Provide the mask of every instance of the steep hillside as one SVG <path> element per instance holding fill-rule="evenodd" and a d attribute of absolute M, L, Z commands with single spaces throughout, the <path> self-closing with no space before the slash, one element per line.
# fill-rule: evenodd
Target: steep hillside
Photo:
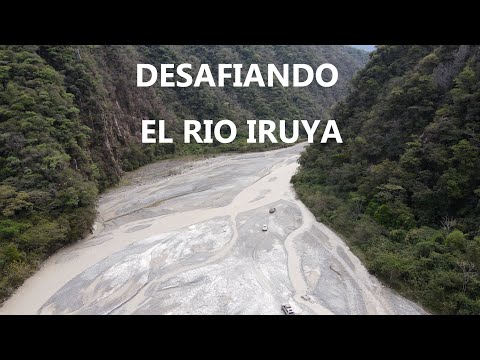
<path fill-rule="evenodd" d="M 344 46 L 50 46 L 0 46 L 0 300 L 11 293 L 45 257 L 67 243 L 77 240 L 89 230 L 95 216 L 95 202 L 99 191 L 118 182 L 123 172 L 167 156 L 225 151 L 244 151 L 265 148 L 268 144 L 247 147 L 242 138 L 245 134 L 244 122 L 248 119 L 324 119 L 330 106 L 345 94 L 351 77 L 367 60 L 363 52 Z M 148 88 L 136 88 L 136 63 L 150 63 L 156 65 L 167 63 L 211 64 L 241 62 L 246 66 L 252 63 L 305 63 L 314 66 L 329 62 L 337 66 L 340 76 L 338 84 L 329 89 L 312 86 L 297 89 L 277 87 L 269 88 L 213 88 L 207 87 L 166 89 L 155 86 Z M 238 140 L 232 144 L 186 145 L 181 142 L 183 119 L 232 119 L 240 126 Z M 141 144 L 141 119 L 166 119 L 170 135 L 177 139 L 175 144 Z"/>
<path fill-rule="evenodd" d="M 354 79 L 352 92 L 333 112 L 343 136 L 344 144 L 313 144 L 301 158 L 302 170 L 293 180 L 298 194 L 317 216 L 345 236 L 373 273 L 403 293 L 439 313 L 480 314 L 480 124 L 480 46 L 459 46 L 381 46 L 371 54 L 369 63 Z"/>

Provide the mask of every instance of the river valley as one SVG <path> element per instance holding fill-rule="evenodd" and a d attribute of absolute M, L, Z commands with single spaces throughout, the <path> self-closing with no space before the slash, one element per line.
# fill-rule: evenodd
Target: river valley
<path fill-rule="evenodd" d="M 340 237 L 316 219 L 296 197 L 290 182 L 298 167 L 297 159 L 306 144 L 298 144 L 288 148 L 266 152 L 218 156 L 196 161 L 169 160 L 152 164 L 126 175 L 123 185 L 110 190 L 100 197 L 97 220 L 92 234 L 83 240 L 63 249 L 48 259 L 37 273 L 27 280 L 0 309 L 1 314 L 281 314 L 281 304 L 290 304 L 296 314 L 425 314 L 422 309 L 384 286 L 369 273 Z M 268 231 L 261 231 L 265 224 Z"/>

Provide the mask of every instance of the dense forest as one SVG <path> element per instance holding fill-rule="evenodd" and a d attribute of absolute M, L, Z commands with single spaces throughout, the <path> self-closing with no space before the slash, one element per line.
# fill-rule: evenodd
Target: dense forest
<path fill-rule="evenodd" d="M 480 46 L 380 46 L 370 56 L 369 62 L 353 79 L 351 92 L 333 111 L 333 117 L 337 122 L 345 143 L 313 144 L 301 157 L 301 170 L 292 180 L 300 197 L 320 220 L 331 226 L 347 239 L 353 250 L 364 262 L 371 272 L 408 297 L 417 301 L 433 312 L 447 314 L 480 314 Z"/>
<path fill-rule="evenodd" d="M 118 182 L 124 172 L 164 157 L 186 154 L 258 150 L 270 144 L 246 145 L 246 119 L 294 120 L 299 119 L 325 119 L 331 105 L 346 94 L 349 82 L 355 72 L 365 64 L 368 58 L 367 53 L 345 46 L 2 46 L 0 50 L 0 301 L 13 292 L 47 256 L 66 244 L 78 240 L 90 230 L 96 214 L 95 206 L 98 193 Z M 260 88 L 256 86 L 245 88 L 212 88 L 205 86 L 198 88 L 136 88 L 136 63 L 148 63 L 157 66 L 163 63 L 186 63 L 196 64 L 207 63 L 279 64 L 305 63 L 314 67 L 326 62 L 334 64 L 339 72 L 339 82 L 329 90 L 314 85 L 304 88 Z M 231 144 L 182 144 L 183 119 L 212 120 L 230 119 L 239 125 L 238 140 Z M 171 144 L 141 144 L 141 119 L 163 119 L 167 121 L 168 136 L 178 140 Z"/>

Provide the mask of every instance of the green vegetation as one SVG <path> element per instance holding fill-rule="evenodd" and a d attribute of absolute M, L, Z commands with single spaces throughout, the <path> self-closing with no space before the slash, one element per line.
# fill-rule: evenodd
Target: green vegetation
<path fill-rule="evenodd" d="M 301 157 L 301 170 L 292 180 L 300 197 L 320 220 L 331 226 L 346 238 L 371 272 L 408 297 L 417 301 L 434 312 L 449 314 L 480 314 L 480 46 L 381 46 L 371 54 L 369 64 L 354 77 L 352 91 L 345 100 L 336 106 L 333 112 L 345 143 L 313 144 Z"/>
<path fill-rule="evenodd" d="M 313 47 L 301 46 L 0 46 L 0 301 L 8 296 L 47 256 L 66 244 L 77 240 L 90 231 L 95 215 L 95 205 L 98 192 L 119 182 L 123 172 L 132 170 L 150 162 L 170 156 L 235 151 L 262 150 L 269 144 L 259 144 L 247 147 L 245 120 L 250 119 L 292 120 L 297 119 L 325 119 L 327 109 L 346 93 L 349 79 L 367 60 L 363 52 L 348 47 L 318 46 Z M 158 87 L 136 88 L 136 63 L 150 63 L 158 66 L 162 62 L 201 64 L 238 63 L 306 63 L 313 66 L 328 62 L 335 64 L 340 72 L 339 82 L 331 90 L 313 86 L 297 89 L 277 87 L 271 88 L 211 88 L 207 87 L 166 89 Z M 182 144 L 183 119 L 211 119 L 216 121 L 227 118 L 236 122 L 239 127 L 238 140 L 231 144 Z M 141 144 L 141 119 L 165 119 L 176 144 Z"/>
<path fill-rule="evenodd" d="M 88 137 L 91 130 L 80 122 L 78 109 L 71 94 L 67 93 L 63 85 L 63 77 L 48 65 L 29 47 L 1 49 L 0 54 L 0 270 L 0 298 L 5 297 L 30 274 L 34 266 L 47 254 L 88 231 L 95 216 L 95 203 L 97 192 L 95 167 L 88 152 Z"/>

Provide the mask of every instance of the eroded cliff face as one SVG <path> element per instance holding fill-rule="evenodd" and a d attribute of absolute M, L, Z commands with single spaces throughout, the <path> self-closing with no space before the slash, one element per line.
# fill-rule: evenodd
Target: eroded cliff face
<path fill-rule="evenodd" d="M 322 119 L 334 103 L 346 94 L 349 82 L 353 75 L 367 61 L 367 54 L 344 46 L 62 46 L 40 46 L 37 51 L 54 69 L 64 74 L 66 90 L 75 96 L 75 101 L 80 111 L 81 122 L 92 129 L 90 147 L 93 161 L 100 167 L 102 187 L 117 182 L 124 170 L 131 170 L 165 155 L 177 152 L 207 152 L 217 151 L 218 143 L 202 148 L 191 147 L 187 149 L 176 141 L 177 146 L 161 144 L 141 146 L 141 119 L 165 119 L 172 138 L 180 140 L 184 119 L 212 119 L 216 121 L 228 117 L 240 127 L 239 139 L 246 133 L 245 121 L 250 118 L 287 119 Z M 156 65 L 163 63 L 185 63 L 197 64 L 206 63 L 212 64 L 234 62 L 246 64 L 257 63 L 261 64 L 306 63 L 319 66 L 322 62 L 331 62 L 339 69 L 339 82 L 332 89 L 321 89 L 318 85 L 301 89 L 265 88 L 261 89 L 255 86 L 241 89 L 208 87 L 175 89 L 154 87 L 136 88 L 136 63 L 150 63 Z M 237 142 L 229 146 L 221 146 L 221 150 L 245 150 L 245 144 Z"/>
<path fill-rule="evenodd" d="M 90 129 L 89 151 L 100 172 L 99 180 L 101 188 L 116 183 L 120 178 L 123 171 L 130 170 L 153 160 L 157 156 L 174 152 L 174 150 L 164 145 L 153 146 L 146 149 L 139 149 L 141 134 L 141 120 L 152 117 L 175 119 L 174 114 L 168 111 L 161 98 L 157 96 L 153 87 L 136 91 L 135 83 L 136 73 L 136 63 L 141 61 L 139 51 L 133 46 L 44 46 L 38 48 L 38 53 L 55 69 L 64 75 L 65 89 L 74 96 L 74 100 L 78 108 L 81 122 Z"/>
<path fill-rule="evenodd" d="M 449 57 L 445 59 L 436 66 L 433 70 L 433 80 L 436 85 L 446 89 L 450 86 L 455 77 L 465 65 L 466 61 L 470 58 L 475 50 L 475 47 L 470 45 L 459 45 L 457 49 L 452 52 Z"/>

